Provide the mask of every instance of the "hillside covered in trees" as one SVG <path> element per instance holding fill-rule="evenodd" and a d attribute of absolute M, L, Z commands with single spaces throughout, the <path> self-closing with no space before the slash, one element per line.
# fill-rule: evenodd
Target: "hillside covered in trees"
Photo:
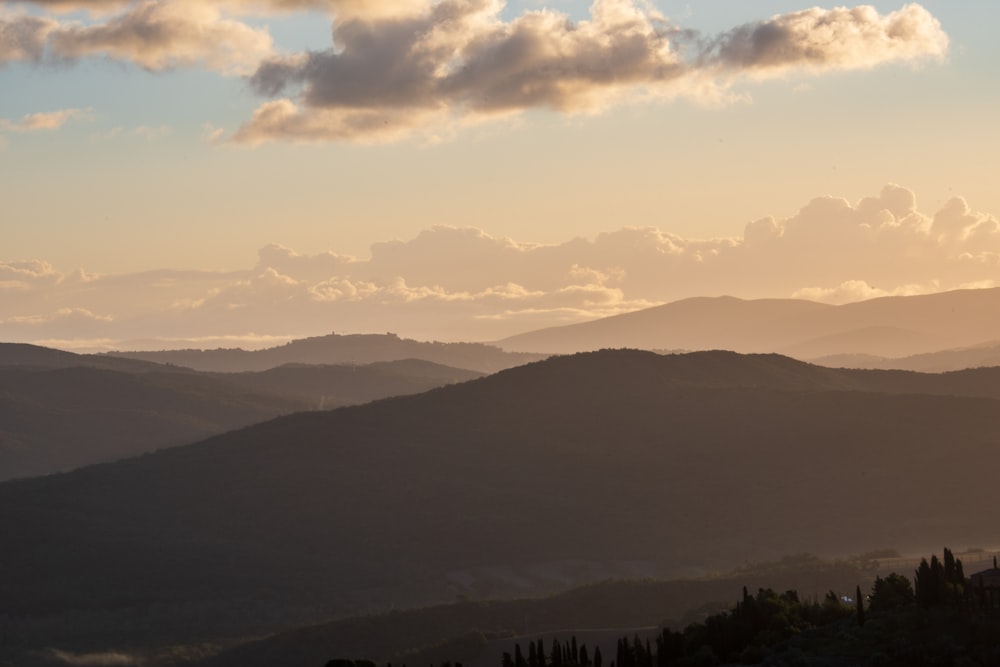
<path fill-rule="evenodd" d="M 17 617 L 21 646 L 113 647 L 124 637 L 137 644 L 187 644 L 263 634 L 328 618 L 451 601 L 458 595 L 477 600 L 535 595 L 614 577 L 675 578 L 798 553 L 845 554 L 889 546 L 909 550 L 937 543 L 989 546 L 1000 514 L 993 498 L 1000 416 L 994 385 L 975 373 L 944 376 L 841 371 L 816 367 L 779 356 L 713 352 L 670 356 L 623 349 L 555 358 L 429 392 L 330 411 L 291 415 L 191 445 L 60 475 L 0 484 L 0 531 L 6 537 L 0 571 L 0 616 Z"/>

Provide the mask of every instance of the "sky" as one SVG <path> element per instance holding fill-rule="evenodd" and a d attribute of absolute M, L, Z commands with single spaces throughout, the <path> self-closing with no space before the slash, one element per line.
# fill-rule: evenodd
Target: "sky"
<path fill-rule="evenodd" d="M 842 6 L 780 1 L 704 0 L 38 0 L 0 3 L 0 339 L 77 349 L 225 344 L 252 347 L 310 334 L 389 331 L 423 340 L 492 340 L 531 329 L 610 315 L 693 296 L 794 297 L 833 302 L 1000 284 L 1000 190 L 996 186 L 1000 151 L 999 3 L 935 1 Z"/>

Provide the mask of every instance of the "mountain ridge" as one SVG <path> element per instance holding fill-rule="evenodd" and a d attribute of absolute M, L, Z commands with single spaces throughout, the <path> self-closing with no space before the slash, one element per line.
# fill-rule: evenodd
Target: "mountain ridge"
<path fill-rule="evenodd" d="M 279 367 L 260 372 L 215 374 L 145 361 L 76 354 L 36 346 L 0 344 L 0 480 L 52 473 L 203 439 L 209 436 L 296 411 L 332 408 L 396 395 L 417 393 L 448 383 L 470 380 L 482 374 L 417 360 L 385 361 L 375 365 Z"/>
<path fill-rule="evenodd" d="M 767 299 L 745 300 L 732 297 L 699 297 L 583 323 L 528 332 L 495 342 L 505 350 L 568 353 L 612 347 L 696 350 L 722 348 L 742 352 L 775 352 L 803 358 L 815 358 L 836 354 L 882 354 L 893 350 L 894 357 L 933 352 L 949 347 L 969 346 L 996 339 L 1000 330 L 1000 288 L 960 290 L 917 296 L 884 297 L 836 306 L 797 299 Z"/>

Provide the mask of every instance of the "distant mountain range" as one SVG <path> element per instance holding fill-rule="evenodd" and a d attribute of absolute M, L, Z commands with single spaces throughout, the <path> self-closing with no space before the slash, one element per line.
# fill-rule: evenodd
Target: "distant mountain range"
<path fill-rule="evenodd" d="M 981 345 L 894 358 L 860 354 L 836 354 L 809 360 L 815 364 L 833 367 L 876 369 L 898 369 L 929 373 L 938 373 L 963 369 L 1000 366 L 1000 343 L 986 343 Z"/>
<path fill-rule="evenodd" d="M 489 373 L 537 360 L 546 355 L 527 353 L 509 353 L 494 346 L 478 343 L 458 343 L 424 342 L 401 338 L 393 334 L 354 334 L 348 335 L 328 334 L 330 335 L 295 340 L 281 346 L 253 351 L 238 349 L 141 351 L 126 351 L 105 353 L 110 356 L 181 366 L 202 371 L 227 372 L 260 371 L 288 364 L 364 364 L 377 362 L 419 359 L 451 367 Z"/>
<path fill-rule="evenodd" d="M 210 374 L 142 361 L 95 355 L 81 355 L 30 345 L 0 344 L 0 480 L 45 474 L 134 455 L 169 446 L 190 443 L 213 435 L 293 412 L 355 404 L 389 396 L 417 393 L 449 383 L 473 379 L 481 374 L 417 360 L 408 360 L 359 366 L 285 366 L 256 373 Z"/>
<path fill-rule="evenodd" d="M 999 369 L 941 375 L 828 369 L 777 356 L 711 352 L 663 356 L 641 351 L 606 351 L 550 359 L 424 393 L 330 411 L 290 415 L 193 444 L 63 474 L 0 484 L 0 619 L 17 615 L 18 625 L 4 630 L 8 647 L 65 646 L 113 646 L 120 641 L 178 642 L 238 636 L 336 614 L 453 599 L 455 595 L 492 596 L 535 591 L 603 578 L 627 568 L 661 574 L 691 567 L 723 567 L 789 553 L 856 553 L 880 547 L 987 546 L 995 541 L 1000 509 L 993 500 L 1000 428 Z"/>
<path fill-rule="evenodd" d="M 917 296 L 879 298 L 837 306 L 792 299 L 743 300 L 731 297 L 694 298 L 589 322 L 540 330 L 503 339 L 496 344 L 508 351 L 548 353 L 565 353 L 624 347 L 657 350 L 691 350 L 726 349 L 742 352 L 776 352 L 804 360 L 824 358 L 860 359 L 857 355 L 896 358 L 973 346 L 1000 339 L 1000 288 L 955 291 Z M 952 370 L 956 363 L 979 363 L 970 354 L 967 360 L 934 365 L 935 369 Z"/>

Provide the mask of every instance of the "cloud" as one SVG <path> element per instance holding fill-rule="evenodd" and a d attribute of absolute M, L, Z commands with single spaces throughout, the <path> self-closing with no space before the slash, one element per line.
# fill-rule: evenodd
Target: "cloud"
<path fill-rule="evenodd" d="M 532 328 L 569 323 L 625 312 L 688 297 L 727 294 L 744 298 L 793 297 L 838 303 L 860 299 L 994 285 L 1000 268 L 1000 222 L 957 197 L 932 214 L 921 210 L 915 192 L 890 183 L 878 194 L 853 202 L 830 196 L 815 197 L 790 217 L 761 219 L 747 224 L 743 236 L 711 239 L 686 238 L 654 228 L 625 228 L 554 244 L 538 244 L 493 235 L 480 229 L 435 226 L 409 239 L 374 243 L 368 257 L 354 257 L 329 251 L 306 255 L 275 243 L 262 247 L 253 266 L 236 272 L 160 271 L 118 275 L 63 273 L 44 261 L 0 262 L 0 338 L 5 340 L 148 339 L 237 336 L 301 336 L 336 331 L 393 331 L 416 338 L 490 340 Z"/>
<path fill-rule="evenodd" d="M 795 291 L 791 296 L 795 298 L 834 304 L 841 304 L 877 298 L 892 296 L 909 296 L 934 293 L 940 291 L 940 287 L 936 282 L 923 285 L 903 285 L 887 290 L 874 287 L 862 280 L 850 280 L 832 288 L 805 288 Z M 963 284 L 960 288 L 966 289 L 977 288 Z M 993 286 L 982 283 L 976 287 L 982 287 Z"/>
<path fill-rule="evenodd" d="M 31 260 L 29 261 L 12 261 L 8 262 L 0 261 L 0 289 L 26 289 L 33 286 L 42 285 L 51 285 L 59 282 L 63 279 L 63 275 L 55 270 L 50 263 L 39 260 Z"/>
<path fill-rule="evenodd" d="M 11 62 L 22 61 L 40 61 L 45 51 L 46 37 L 58 24 L 54 21 L 47 18 L 31 16 L 5 16 L 0 13 L 0 65 Z"/>
<path fill-rule="evenodd" d="M 66 109 L 50 112 L 40 112 L 26 115 L 19 121 L 15 122 L 0 118 L 0 130 L 12 132 L 27 132 L 58 129 L 74 118 L 87 118 L 92 116 L 92 111 L 88 109 Z"/>
<path fill-rule="evenodd" d="M 273 53 L 273 44 L 268 32 L 225 17 L 210 3 L 172 2 L 165 0 L 143 0 L 105 22 L 94 25 L 63 24 L 48 34 L 47 45 L 54 57 L 73 60 L 88 56 L 101 55 L 133 63 L 148 70 L 163 70 L 176 67 L 200 65 L 225 74 L 243 74 L 252 72 L 260 61 Z"/>
<path fill-rule="evenodd" d="M 253 14 L 310 10 L 326 10 L 341 16 L 379 16 L 399 13 L 428 5 L 428 0 L 174 0 L 175 2 L 215 6 L 229 11 Z M 101 14 L 116 11 L 133 4 L 136 0 L 24 0 L 30 4 L 56 12 L 87 10 Z"/>
<path fill-rule="evenodd" d="M 814 75 L 833 70 L 866 69 L 890 62 L 913 63 L 946 56 L 949 40 L 936 18 L 916 3 L 883 15 L 871 7 L 812 9 L 780 15 L 709 38 L 681 28 L 644 0 L 594 0 L 586 20 L 574 20 L 562 12 L 544 7 L 506 18 L 507 2 L 498 0 L 32 0 L 47 16 L 0 14 L 0 62 L 57 63 L 101 56 L 155 71 L 184 67 L 206 68 L 225 75 L 247 75 L 253 91 L 266 98 L 228 140 L 251 145 L 271 141 L 316 142 L 336 141 L 387 142 L 418 134 L 432 141 L 466 126 L 535 109 L 571 114 L 598 112 L 625 101 L 685 97 L 714 105 L 746 97 L 734 88 L 740 81 L 781 77 L 794 70 Z M 326 11 L 332 18 L 332 43 L 329 49 L 295 54 L 278 54 L 267 28 L 240 18 L 298 11 Z M 62 13 L 85 9 L 89 20 L 68 20 Z"/>
<path fill-rule="evenodd" d="M 818 7 L 775 17 L 765 21 L 741 26 L 717 38 L 703 56 L 705 63 L 742 74 L 771 75 L 791 69 L 822 71 L 833 69 L 863 69 L 894 61 L 910 62 L 930 57 L 942 57 L 947 53 L 949 40 L 938 21 L 926 9 L 916 4 L 910 4 L 897 11 L 882 15 L 872 6 L 843 7 L 827 10 Z"/>
<path fill-rule="evenodd" d="M 442 0 L 408 16 L 348 18 L 334 22 L 332 49 L 264 60 L 250 80 L 258 94 L 280 98 L 261 105 L 249 120 L 232 135 L 233 141 L 252 144 L 274 140 L 311 141 L 386 141 L 447 121 L 459 124 L 532 109 L 547 109 L 565 113 L 586 113 L 600 110 L 628 98 L 685 96 L 714 103 L 735 95 L 730 90 L 739 78 L 764 79 L 799 70 L 809 73 L 868 68 L 891 62 L 912 62 L 946 55 L 949 39 L 936 19 L 918 4 L 882 16 L 872 7 L 806 10 L 739 27 L 711 40 L 678 28 L 649 5 L 631 0 L 594 0 L 588 20 L 576 21 L 552 9 L 529 11 L 507 21 L 500 16 L 506 4 L 500 0 Z"/>
<path fill-rule="evenodd" d="M 272 39 L 266 28 L 257 28 L 228 16 L 224 11 L 226 3 L 198 2 L 191 0 L 143 0 L 132 2 L 66 2 L 51 0 L 33 3 L 54 11 L 68 11 L 84 8 L 98 11 L 98 19 L 87 22 L 65 20 L 52 16 L 0 15 L 0 64 L 17 61 L 40 63 L 61 63 L 100 56 L 131 63 L 148 70 L 157 71 L 180 67 L 202 67 L 227 75 L 243 75 L 253 73 L 261 61 L 275 54 Z"/>

